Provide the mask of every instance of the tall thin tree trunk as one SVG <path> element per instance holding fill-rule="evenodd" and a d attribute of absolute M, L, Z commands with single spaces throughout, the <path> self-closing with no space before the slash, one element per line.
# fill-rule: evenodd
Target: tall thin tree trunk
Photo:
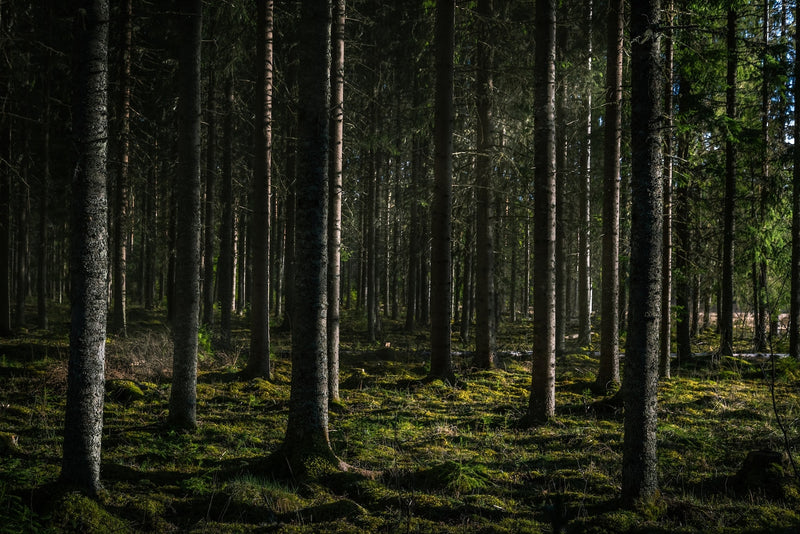
<path fill-rule="evenodd" d="M 203 315 L 202 324 L 209 328 L 214 326 L 214 273 L 216 212 L 215 214 L 216 194 L 216 127 L 215 74 L 213 68 L 209 75 L 207 109 L 207 130 L 205 199 L 204 222 L 204 254 L 203 267 L 204 271 L 202 284 L 203 290 Z"/>
<path fill-rule="evenodd" d="M 60 479 L 65 484 L 74 486 L 93 496 L 101 490 L 100 469 L 104 395 L 107 298 L 107 193 L 106 189 L 107 125 L 107 53 L 109 12 L 107 0 L 85 0 L 77 10 L 74 26 L 75 38 L 73 72 L 75 91 L 73 105 L 73 133 L 78 149 L 78 159 L 73 178 L 73 209 L 71 265 L 71 323 L 67 394 L 64 425 L 63 456 Z"/>
<path fill-rule="evenodd" d="M 25 326 L 25 305 L 29 290 L 29 242 L 28 221 L 30 217 L 30 190 L 28 173 L 29 163 L 24 163 L 23 178 L 19 181 L 18 194 L 17 222 L 16 257 L 16 296 L 14 322 L 18 327 Z M 29 134 L 26 127 L 25 139 L 26 153 L 29 143 Z"/>
<path fill-rule="evenodd" d="M 119 81 L 118 126 L 119 166 L 114 194 L 114 246 L 112 283 L 113 295 L 112 327 L 115 333 L 124 337 L 127 333 L 127 264 L 129 224 L 128 218 L 129 190 L 130 121 L 131 109 L 131 60 L 132 38 L 132 0 L 124 0 L 122 7 L 122 25 L 120 53 L 120 76 Z"/>
<path fill-rule="evenodd" d="M 172 427 L 191 430 L 196 427 L 196 401 L 197 361 L 200 291 L 199 285 L 201 209 L 200 200 L 200 65 L 202 14 L 202 0 L 180 0 L 178 4 L 178 15 L 182 38 L 178 53 L 178 75 L 181 89 L 178 102 L 178 162 L 176 192 L 179 207 L 176 222 L 176 256 L 175 305 L 173 329 L 174 348 L 172 386 L 169 403 L 169 423 Z"/>
<path fill-rule="evenodd" d="M 659 366 L 659 375 L 661 379 L 669 379 L 671 372 L 670 366 L 671 348 L 671 306 L 672 284 L 672 191 L 673 171 L 672 158 L 673 134 L 672 130 L 673 122 L 672 118 L 673 114 L 673 32 L 672 28 L 674 16 L 674 0 L 668 0 L 666 11 L 665 59 L 664 64 L 666 76 L 664 86 L 664 107 L 665 113 L 663 193 L 662 233 L 663 251 L 662 259 L 661 320 Z"/>
<path fill-rule="evenodd" d="M 535 52 L 534 80 L 535 122 L 534 136 L 536 149 L 534 156 L 534 240 L 534 315 L 532 385 L 527 417 L 532 422 L 544 422 L 555 415 L 555 288 L 556 171 L 555 122 L 555 77 L 556 23 L 555 0 L 538 0 L 535 7 L 535 15 L 537 44 Z"/>
<path fill-rule="evenodd" d="M 584 122 L 583 127 L 585 137 L 581 151 L 579 201 L 578 246 L 578 341 L 580 346 L 588 346 L 591 342 L 591 244 L 590 240 L 591 218 L 591 150 L 592 128 L 592 84 L 587 84 L 585 91 L 582 113 Z M 587 0 L 586 5 L 587 15 L 585 33 L 587 44 L 586 50 L 587 56 L 585 68 L 586 72 L 586 79 L 592 79 L 592 59 L 593 49 L 592 36 L 593 4 L 592 0 Z"/>
<path fill-rule="evenodd" d="M 567 285 L 569 277 L 567 251 L 567 193 L 566 188 L 569 172 L 567 167 L 568 147 L 568 124 L 567 109 L 568 87 L 567 81 L 563 81 L 557 86 L 556 117 L 556 225 L 555 249 L 556 259 L 556 303 L 555 320 L 556 354 L 563 354 L 565 350 L 565 337 L 568 330 L 567 309 Z M 568 25 L 561 25 L 557 30 L 557 46 L 558 62 L 561 78 L 565 78 L 564 56 L 569 45 L 570 29 Z M 528 250 L 526 256 L 530 259 L 530 236 L 528 236 Z M 562 9 L 566 10 L 566 5 L 562 4 Z"/>
<path fill-rule="evenodd" d="M 285 457 L 293 472 L 303 476 L 309 458 L 320 458 L 327 461 L 337 461 L 330 447 L 328 424 L 327 338 L 326 331 L 327 285 L 327 209 L 329 130 L 331 5 L 329 0 L 304 1 L 301 6 L 300 41 L 300 62 L 303 68 L 299 76 L 299 127 L 297 187 L 296 259 L 301 268 L 295 273 L 294 302 L 292 333 L 292 372 L 288 419 L 284 443 L 279 454 Z"/>
<path fill-rule="evenodd" d="M 492 113 L 492 98 L 493 84 L 492 80 L 493 58 L 492 34 L 493 0 L 479 0 L 477 7 L 478 27 L 476 87 L 477 133 L 477 153 L 475 165 L 476 179 L 476 242 L 476 344 L 473 364 L 480 368 L 493 368 L 499 363 L 495 352 L 494 267 L 494 240 L 493 221 L 490 215 L 493 197 L 492 162 L 493 136 Z M 470 284 L 465 274 L 465 289 Z"/>
<path fill-rule="evenodd" d="M 791 357 L 796 360 L 800 359 L 800 150 L 793 150 L 792 199 L 792 238 L 790 300 L 789 335 L 789 350 Z M 800 139 L 800 106 L 794 105 L 794 140 Z M 800 32 L 800 2 L 795 5 L 794 19 L 796 32 Z M 800 80 L 800 61 L 794 61 L 794 74 L 795 80 Z M 794 83 L 794 96 L 795 102 L 800 102 L 800 84 Z"/>
<path fill-rule="evenodd" d="M 762 32 L 763 44 L 762 83 L 761 120 L 763 150 L 762 171 L 762 181 L 759 202 L 759 218 L 763 224 L 770 199 L 771 180 L 770 175 L 770 164 L 769 119 L 771 110 L 770 87 L 772 82 L 769 69 L 770 4 L 769 0 L 763 0 L 763 25 Z M 767 305 L 766 301 L 767 281 L 767 262 L 766 255 L 763 250 L 756 257 L 753 265 L 754 275 L 754 330 L 754 351 L 762 352 L 767 350 Z M 761 249 L 760 244 L 756 243 L 757 250 Z"/>
<path fill-rule="evenodd" d="M 622 497 L 629 503 L 654 497 L 658 489 L 656 447 L 658 360 L 659 347 L 662 237 L 662 182 L 662 101 L 659 95 L 662 89 L 659 40 L 648 36 L 659 23 L 659 0 L 632 3 L 631 24 L 632 62 L 631 126 L 632 138 L 632 185 L 631 240 L 636 245 L 631 247 L 629 323 L 623 391 L 625 413 L 622 476 Z"/>
<path fill-rule="evenodd" d="M 453 99 L 454 69 L 454 28 L 455 0 L 441 0 L 436 6 L 435 40 L 436 46 L 436 70 L 434 122 L 434 191 L 431 212 L 431 254 L 430 339 L 431 345 L 430 376 L 450 380 L 454 379 L 451 357 L 451 315 L 450 310 L 451 294 L 452 172 L 454 106 Z"/>
<path fill-rule="evenodd" d="M 48 87 L 45 91 L 46 94 L 43 143 L 43 167 L 41 183 L 39 190 L 39 235 L 37 259 L 37 322 L 40 329 L 48 330 L 47 297 L 48 267 L 48 200 L 51 177 L 50 172 L 50 155 L 51 150 L 50 137 L 49 101 L 50 97 L 49 92 L 49 81 Z"/>
<path fill-rule="evenodd" d="M 234 94 L 232 77 L 228 76 L 225 85 L 223 136 L 223 149 L 221 199 L 220 241 L 220 250 L 217 275 L 219 290 L 220 312 L 220 339 L 223 346 L 229 346 L 231 341 L 231 322 L 234 303 L 234 285 L 235 281 L 234 262 L 234 222 L 232 161 L 233 125 L 233 106 Z"/>
<path fill-rule="evenodd" d="M 270 243 L 271 174 L 272 152 L 272 107 L 273 85 L 273 0 L 258 0 L 257 5 L 257 34 L 256 38 L 257 58 L 255 155 L 253 174 L 253 205 L 251 235 L 253 290 L 251 297 L 251 333 L 250 352 L 245 374 L 251 377 L 260 376 L 269 379 L 271 375 L 269 315 L 270 277 L 269 259 Z"/>
<path fill-rule="evenodd" d="M 345 42 L 345 0 L 335 0 L 333 9 L 331 82 L 331 102 L 330 141 L 331 149 L 329 175 L 328 266 L 328 304 L 327 327 L 328 388 L 329 401 L 339 401 L 339 343 L 340 321 L 341 279 L 342 204 L 343 176 L 344 76 Z"/>
<path fill-rule="evenodd" d="M 601 390 L 620 383 L 619 364 L 619 242 L 620 184 L 621 118 L 624 5 L 623 0 L 612 0 L 609 5 L 607 31 L 609 51 L 607 55 L 606 76 L 606 109 L 603 181 L 603 212 L 601 332 L 600 365 L 596 383 Z"/>
<path fill-rule="evenodd" d="M 722 263 L 721 300 L 720 312 L 718 320 L 720 332 L 720 353 L 724 355 L 731 355 L 733 351 L 733 285 L 734 263 L 734 240 L 735 226 L 734 215 L 736 195 L 736 148 L 737 142 L 733 137 L 733 132 L 728 132 L 726 143 L 723 218 L 723 240 Z M 726 117 L 729 122 L 736 120 L 737 111 L 736 92 L 738 60 L 737 53 L 737 11 L 733 8 L 729 8 L 727 16 L 727 34 Z"/>
<path fill-rule="evenodd" d="M 11 220 L 11 206 L 10 202 L 11 184 L 10 154 L 11 144 L 11 119 L 5 112 L 0 119 L 2 123 L 0 127 L 0 335 L 8 336 L 12 333 L 11 316 L 10 267 L 11 257 L 10 242 Z"/>

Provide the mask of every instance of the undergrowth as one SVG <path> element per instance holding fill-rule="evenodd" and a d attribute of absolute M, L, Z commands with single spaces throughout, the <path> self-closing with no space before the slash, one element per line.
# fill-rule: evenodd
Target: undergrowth
<path fill-rule="evenodd" d="M 504 324 L 499 339 L 503 362 L 498 370 L 471 370 L 469 353 L 456 354 L 457 385 L 426 381 L 425 335 L 407 333 L 390 321 L 385 321 L 385 339 L 373 346 L 346 320 L 343 329 L 341 401 L 330 412 L 330 434 L 333 450 L 345 463 L 381 473 L 374 480 L 351 472 L 322 472 L 306 480 L 278 479 L 262 468 L 264 459 L 282 443 L 288 407 L 290 372 L 287 333 L 273 332 L 274 379 L 243 381 L 236 373 L 246 360 L 247 331 L 238 325 L 232 350 L 214 346 L 213 333 L 205 330 L 198 388 L 198 430 L 190 434 L 172 432 L 163 426 L 168 407 L 171 346 L 168 332 L 157 317 L 138 309 L 128 339 L 109 339 L 102 477 L 106 491 L 98 502 L 59 492 L 56 482 L 59 473 L 67 356 L 67 325 L 63 321 L 51 332 L 24 332 L 0 343 L 0 436 L 15 437 L 13 446 L 0 444 L 0 532 L 151 532 L 715 532 L 797 532 L 800 527 L 800 493 L 786 466 L 772 465 L 769 480 L 742 476 L 740 471 L 749 451 L 783 451 L 783 437 L 774 419 L 764 360 L 701 356 L 673 367 L 673 378 L 661 384 L 659 392 L 658 454 L 661 491 L 657 498 L 627 510 L 619 502 L 622 449 L 622 409 L 592 391 L 598 361 L 587 346 L 560 357 L 557 366 L 557 415 L 551 422 L 529 430 L 517 425 L 527 409 L 531 364 L 522 350 L 529 342 L 530 323 Z M 777 364 L 776 398 L 796 450 L 800 441 L 800 365 L 784 359 Z"/>

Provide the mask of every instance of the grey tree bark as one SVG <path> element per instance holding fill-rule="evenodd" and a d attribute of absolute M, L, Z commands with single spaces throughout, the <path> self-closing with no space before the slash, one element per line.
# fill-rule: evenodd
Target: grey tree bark
<path fill-rule="evenodd" d="M 114 237 L 112 286 L 113 296 L 112 328 L 115 333 L 124 337 L 127 333 L 127 266 L 129 222 L 129 187 L 130 126 L 131 104 L 131 60 L 132 38 L 132 0 L 124 0 L 121 10 L 122 14 L 122 27 L 120 48 L 119 101 L 117 105 L 118 122 L 118 143 L 119 165 L 114 193 L 113 233 Z"/>
<path fill-rule="evenodd" d="M 605 102 L 606 108 L 603 180 L 603 203 L 602 274 L 601 331 L 600 362 L 596 385 L 601 389 L 617 386 L 620 382 L 619 363 L 619 295 L 620 290 L 619 265 L 620 231 L 619 225 L 620 209 L 620 162 L 622 127 L 621 119 L 624 6 L 623 0 L 611 0 L 608 9 L 607 37 L 609 50 L 606 66 L 606 91 Z"/>
<path fill-rule="evenodd" d="M 329 178 L 329 198 L 328 245 L 329 249 L 328 278 L 327 354 L 328 360 L 328 385 L 329 401 L 339 401 L 339 342 L 340 320 L 341 278 L 342 203 L 343 173 L 344 77 L 345 42 L 345 0 L 336 0 L 333 7 L 331 85 L 331 105 L 330 142 L 331 148 Z"/>
<path fill-rule="evenodd" d="M 475 165 L 476 179 L 476 213 L 477 217 L 475 262 L 476 266 L 476 344 L 473 364 L 480 368 L 492 368 L 497 366 L 498 361 L 495 350 L 494 269 L 494 233 L 491 209 L 493 202 L 492 157 L 493 141 L 492 109 L 493 93 L 492 71 L 493 67 L 492 18 L 493 20 L 493 0 L 479 0 L 477 7 L 477 26 L 478 32 L 476 62 L 476 72 L 477 152 Z M 464 288 L 469 287 L 469 281 L 465 275 Z"/>
<path fill-rule="evenodd" d="M 579 214 L 578 229 L 578 344 L 585 347 L 591 343 L 591 308 L 592 304 L 591 269 L 591 145 L 592 135 L 592 83 L 587 83 L 584 96 L 582 113 L 583 127 L 585 137 L 582 147 L 580 161 Z M 586 27 L 584 33 L 587 43 L 586 50 L 585 76 L 590 81 L 592 77 L 592 61 L 593 47 L 592 38 L 593 4 L 592 0 L 587 0 L 585 4 L 587 12 L 585 21 Z"/>
<path fill-rule="evenodd" d="M 733 282 L 734 260 L 734 240 L 735 224 L 734 215 L 736 195 L 736 141 L 730 132 L 726 138 L 723 216 L 722 271 L 720 312 L 718 317 L 720 336 L 720 353 L 724 355 L 731 355 L 733 351 Z M 737 113 L 736 90 L 738 64 L 737 49 L 737 23 L 738 17 L 735 9 L 729 8 L 727 16 L 727 36 L 726 117 L 729 122 L 735 121 Z"/>
<path fill-rule="evenodd" d="M 631 24 L 632 62 L 631 124 L 632 180 L 631 242 L 636 244 L 631 247 L 629 309 L 629 325 L 624 372 L 623 395 L 625 409 L 622 478 L 622 497 L 628 503 L 654 497 L 658 489 L 656 447 L 657 397 L 660 314 L 662 234 L 662 120 L 662 88 L 659 41 L 657 34 L 660 17 L 660 0 L 649 0 L 632 3 Z"/>
<path fill-rule="evenodd" d="M 105 372 L 105 347 L 108 287 L 107 212 L 107 86 L 109 9 L 107 0 L 84 0 L 76 10 L 73 30 L 75 42 L 73 56 L 73 132 L 78 157 L 72 182 L 73 202 L 71 268 L 71 311 L 70 348 L 62 462 L 60 479 L 62 483 L 76 487 L 90 495 L 95 495 L 101 490 L 100 471 Z"/>
<path fill-rule="evenodd" d="M 176 273 L 174 297 L 175 301 L 173 332 L 174 345 L 172 386 L 170 395 L 168 423 L 175 428 L 191 430 L 196 427 L 196 404 L 197 358 L 200 293 L 199 285 L 201 212 L 200 196 L 200 119 L 201 115 L 200 94 L 200 75 L 202 8 L 202 0 L 179 0 L 177 7 L 179 28 L 182 36 L 178 53 L 178 76 L 181 82 L 178 104 L 178 165 L 175 188 L 178 210 L 176 220 Z"/>
<path fill-rule="evenodd" d="M 233 123 L 233 112 L 234 90 L 232 77 L 228 76 L 225 86 L 223 137 L 223 151 L 221 197 L 220 250 L 217 275 L 219 290 L 220 312 L 220 336 L 222 344 L 226 346 L 230 344 L 231 338 L 231 322 L 234 303 L 234 206 L 232 164 Z"/>
<path fill-rule="evenodd" d="M 455 0 L 443 0 L 436 3 L 435 42 L 436 78 L 434 100 L 434 189 L 431 210 L 431 243 L 430 338 L 431 348 L 430 377 L 453 381 L 454 377 L 451 354 L 451 295 L 452 169 L 454 106 L 453 101 L 454 71 L 454 28 Z"/>
<path fill-rule="evenodd" d="M 800 151 L 796 147 L 793 153 L 793 164 L 792 184 L 793 188 L 792 199 L 792 242 L 790 307 L 789 330 L 790 337 L 789 344 L 790 355 L 795 359 L 800 359 Z M 800 106 L 794 106 L 794 139 L 800 139 Z M 800 29 L 800 2 L 795 6 L 795 30 Z M 795 61 L 794 68 L 795 80 L 800 79 L 800 61 Z M 794 89 L 795 102 L 800 102 L 800 84 L 795 84 Z"/>
<path fill-rule="evenodd" d="M 202 324 L 210 328 L 214 326 L 214 303 L 215 289 L 214 266 L 216 231 L 216 177 L 217 173 L 216 144 L 216 77 L 213 71 L 209 73 L 208 91 L 206 111 L 207 135 L 206 151 L 204 228 L 203 267 Z"/>
<path fill-rule="evenodd" d="M 296 262 L 304 268 L 296 270 L 294 286 L 294 309 L 292 315 L 292 375 L 287 428 L 283 446 L 279 454 L 284 456 L 294 472 L 302 474 L 308 458 L 316 457 L 338 463 L 330 446 L 328 430 L 328 400 L 326 316 L 327 312 L 327 208 L 329 133 L 331 0 L 310 0 L 302 3 L 301 10 L 299 60 L 303 67 L 299 73 L 299 86 L 298 159 L 296 221 Z"/>
<path fill-rule="evenodd" d="M 535 6 L 536 41 L 534 75 L 535 128 L 534 179 L 534 311 L 532 384 L 527 417 L 530 422 L 544 422 L 555 415 L 555 293 L 556 169 L 555 128 L 555 75 L 556 23 L 555 0 L 539 0 Z"/>
<path fill-rule="evenodd" d="M 269 315 L 270 279 L 269 253 L 270 247 L 270 234 L 272 135 L 273 63 L 273 0 L 257 0 L 257 33 L 256 40 L 257 56 L 255 152 L 253 175 L 253 208 L 251 232 L 252 239 L 253 277 L 253 289 L 251 297 L 251 332 L 250 353 L 244 374 L 251 377 L 260 376 L 268 379 L 271 375 Z"/>
<path fill-rule="evenodd" d="M 672 226 L 673 156 L 672 152 L 673 136 L 673 42 L 674 0 L 668 0 L 666 11 L 666 27 L 664 49 L 664 69 L 666 74 L 664 85 L 664 106 L 665 114 L 663 180 L 662 239 L 663 245 L 662 266 L 661 311 L 660 347 L 659 358 L 659 375 L 661 379 L 669 379 L 671 374 L 670 364 L 671 352 L 671 322 L 672 270 Z"/>

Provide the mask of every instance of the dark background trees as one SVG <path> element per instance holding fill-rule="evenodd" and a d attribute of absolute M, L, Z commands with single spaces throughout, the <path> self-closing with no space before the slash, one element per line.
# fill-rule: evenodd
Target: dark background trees
<path fill-rule="evenodd" d="M 330 207 L 326 303 L 313 301 L 327 314 L 328 353 L 313 360 L 327 369 L 329 399 L 337 398 L 338 324 L 348 322 L 341 337 L 346 347 L 360 334 L 358 349 L 388 355 L 432 349 L 425 373 L 454 382 L 475 367 L 502 366 L 505 350 L 522 348 L 535 354 L 533 411 L 539 420 L 559 415 L 552 374 L 563 355 L 601 351 L 593 378 L 601 391 L 619 383 L 620 344 L 629 351 L 645 338 L 635 322 L 643 318 L 626 297 L 639 295 L 634 267 L 645 243 L 638 220 L 632 151 L 641 138 L 629 125 L 636 105 L 625 57 L 623 2 L 535 2 L 536 9 L 552 8 L 557 26 L 535 18 L 533 2 L 416 3 L 386 4 L 354 0 L 343 28 L 337 12 L 336 51 L 348 47 L 344 67 L 335 56 L 329 88 L 343 90 L 342 101 L 328 104 L 325 119 L 334 146 L 328 168 Z M 175 335 L 174 396 L 186 388 L 185 413 L 192 411 L 196 352 L 225 354 L 255 375 L 269 377 L 272 364 L 270 329 L 305 340 L 307 310 L 298 315 L 297 295 L 307 290 L 313 266 L 305 258 L 308 195 L 299 190 L 308 163 L 298 121 L 308 109 L 299 89 L 308 68 L 301 60 L 301 2 L 278 3 L 272 20 L 243 2 L 193 4 L 207 20 L 201 46 L 197 27 L 192 26 L 193 56 L 178 56 L 175 43 L 189 43 L 169 6 L 134 1 L 110 6 L 109 193 L 111 339 L 122 344 L 128 317 L 164 313 Z M 674 20 L 660 28 L 673 36 L 674 60 L 661 65 L 676 81 L 667 83 L 664 140 L 673 139 L 667 158 L 675 172 L 661 177 L 664 192 L 674 191 L 672 214 L 662 213 L 665 237 L 673 230 L 672 254 L 661 254 L 662 272 L 674 276 L 663 286 L 661 348 L 663 365 L 674 350 L 686 362 L 699 351 L 788 350 L 785 333 L 797 329 L 796 311 L 790 316 L 791 237 L 788 220 L 797 215 L 784 192 L 794 191 L 790 80 L 795 56 L 789 3 L 769 1 L 756 3 L 679 2 Z M 57 3 L 3 2 L 0 137 L 0 330 L 4 336 L 53 327 L 48 311 L 61 309 L 74 289 L 67 261 L 75 228 L 68 223 L 73 204 L 66 192 L 74 167 L 69 140 L 69 32 L 58 31 L 73 14 Z M 497 347 L 494 333 L 518 327 L 522 341 Z M 721 339 L 708 346 L 702 330 L 722 324 Z M 454 348 L 472 353 L 469 366 L 453 358 Z M 204 329 L 196 325 L 201 292 Z M 194 414 L 179 426 L 194 427 Z"/>

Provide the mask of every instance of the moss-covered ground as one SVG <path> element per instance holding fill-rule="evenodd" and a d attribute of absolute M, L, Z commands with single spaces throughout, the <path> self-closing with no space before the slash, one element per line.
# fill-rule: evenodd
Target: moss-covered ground
<path fill-rule="evenodd" d="M 470 370 L 468 356 L 456 355 L 457 385 L 426 381 L 426 335 L 407 333 L 387 319 L 380 345 L 366 344 L 358 322 L 348 317 L 342 335 L 341 401 L 330 408 L 330 437 L 335 453 L 348 464 L 378 472 L 375 478 L 321 468 L 304 480 L 278 479 L 264 469 L 264 459 L 281 444 L 286 420 L 290 376 L 288 334 L 273 331 L 274 380 L 243 380 L 236 374 L 246 361 L 247 332 L 243 322 L 234 333 L 234 349 L 219 349 L 205 332 L 198 385 L 198 431 L 179 434 L 164 427 L 169 394 L 170 340 L 161 317 L 133 308 L 128 339 L 109 338 L 102 472 L 105 491 L 95 502 L 58 486 L 68 350 L 66 312 L 62 310 L 50 333 L 21 330 L 14 339 L 0 340 L 0 532 L 72 531 L 77 532 L 645 532 L 800 532 L 800 493 L 789 463 L 770 464 L 759 472 L 738 475 L 749 450 L 784 451 L 784 436 L 776 421 L 770 393 L 770 361 L 704 357 L 680 363 L 659 389 L 659 497 L 629 509 L 619 503 L 622 450 L 622 411 L 619 404 L 592 391 L 598 361 L 590 347 L 572 347 L 557 363 L 557 417 L 546 425 L 527 429 L 517 425 L 527 407 L 531 376 L 528 356 L 511 351 L 530 350 L 530 323 L 503 324 L 498 342 L 504 353 L 500 370 Z M 797 462 L 800 458 L 800 364 L 783 359 L 777 363 L 774 397 Z M 454 340 L 455 350 L 470 348 Z"/>

